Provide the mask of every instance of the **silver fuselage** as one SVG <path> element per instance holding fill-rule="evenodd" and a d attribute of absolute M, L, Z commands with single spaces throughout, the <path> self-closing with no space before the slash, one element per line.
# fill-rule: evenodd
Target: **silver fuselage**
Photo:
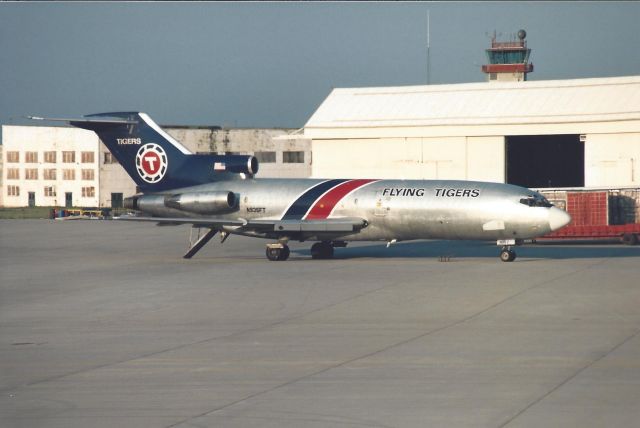
<path fill-rule="evenodd" d="M 507 184 L 467 181 L 443 180 L 376 180 L 341 196 L 326 218 L 353 217 L 365 219 L 368 225 L 356 233 L 284 233 L 247 231 L 240 227 L 226 226 L 222 229 L 230 233 L 274 239 L 310 240 L 379 241 L 426 239 L 465 239 L 480 240 L 529 239 L 544 235 L 558 228 L 554 225 L 553 216 L 567 215 L 556 207 L 529 206 L 521 202 L 522 198 L 542 196 L 526 188 Z M 140 209 L 145 213 L 158 217 L 187 217 L 206 219 L 207 215 L 188 213 L 163 206 L 160 201 L 168 194 L 177 193 L 213 191 L 229 191 L 235 193 L 238 203 L 232 212 L 214 215 L 216 219 L 243 220 L 281 220 L 297 199 L 311 188 L 327 181 L 322 179 L 247 179 L 216 182 L 152 195 L 145 195 L 148 201 L 158 197 L 159 204 L 148 203 Z"/>

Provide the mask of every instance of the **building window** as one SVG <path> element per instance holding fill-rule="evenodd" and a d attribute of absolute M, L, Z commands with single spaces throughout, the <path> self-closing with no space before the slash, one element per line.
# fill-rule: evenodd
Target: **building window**
<path fill-rule="evenodd" d="M 259 163 L 275 163 L 276 161 L 276 152 L 274 151 L 258 151 L 260 152 L 255 152 L 255 156 Z"/>
<path fill-rule="evenodd" d="M 8 151 L 6 154 L 6 162 L 9 163 L 18 163 L 19 161 L 19 152 L 17 151 Z"/>
<path fill-rule="evenodd" d="M 63 163 L 74 163 L 75 161 L 75 152 L 73 151 L 63 151 L 62 153 Z"/>
<path fill-rule="evenodd" d="M 73 169 L 64 169 L 63 172 L 63 179 L 66 180 L 75 180 L 75 170 Z"/>
<path fill-rule="evenodd" d="M 18 196 L 20 195 L 19 186 L 14 185 L 11 185 L 7 186 L 7 195 L 10 196 Z"/>
<path fill-rule="evenodd" d="M 54 151 L 47 151 L 45 152 L 44 153 L 44 162 L 47 163 L 56 163 L 56 152 Z"/>
<path fill-rule="evenodd" d="M 16 180 L 20 179 L 19 170 L 18 168 L 8 168 L 7 171 L 7 179 L 16 179 Z"/>
<path fill-rule="evenodd" d="M 283 163 L 304 163 L 304 151 L 286 151 L 284 152 L 283 153 Z"/>
<path fill-rule="evenodd" d="M 38 178 L 38 169 L 36 168 L 29 168 L 25 169 L 25 179 L 28 180 L 37 180 Z"/>
<path fill-rule="evenodd" d="M 104 152 L 104 164 L 116 164 L 117 162 L 112 153 L 108 152 Z"/>
<path fill-rule="evenodd" d="M 38 161 L 38 152 L 30 151 L 29 151 L 25 153 L 25 163 L 37 163 Z"/>
<path fill-rule="evenodd" d="M 95 187 L 91 186 L 87 187 L 82 187 L 82 197 L 87 197 L 85 198 L 91 197 L 95 197 Z"/>
<path fill-rule="evenodd" d="M 45 197 L 55 197 L 56 195 L 55 187 L 53 186 L 45 186 L 44 189 L 44 193 Z"/>
<path fill-rule="evenodd" d="M 94 170 L 92 169 L 82 169 L 82 180 L 90 181 L 94 180 Z"/>
<path fill-rule="evenodd" d="M 44 179 L 47 180 L 56 180 L 57 176 L 56 171 L 56 169 L 44 169 L 43 171 Z"/>
<path fill-rule="evenodd" d="M 81 159 L 82 163 L 94 163 L 94 152 L 87 151 L 83 151 L 82 153 L 81 151 Z"/>

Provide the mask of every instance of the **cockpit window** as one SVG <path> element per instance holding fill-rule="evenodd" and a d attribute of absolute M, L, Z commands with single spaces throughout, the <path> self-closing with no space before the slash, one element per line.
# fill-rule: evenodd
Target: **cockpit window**
<path fill-rule="evenodd" d="M 546 207 L 548 208 L 554 206 L 547 199 L 540 195 L 541 196 L 531 196 L 524 198 L 520 199 L 520 203 L 521 203 L 530 207 Z"/>

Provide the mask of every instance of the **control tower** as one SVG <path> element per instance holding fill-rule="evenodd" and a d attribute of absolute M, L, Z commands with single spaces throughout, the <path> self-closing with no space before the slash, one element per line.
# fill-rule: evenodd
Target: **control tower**
<path fill-rule="evenodd" d="M 489 64 L 482 66 L 482 71 L 487 74 L 487 81 L 527 81 L 527 73 L 533 72 L 533 64 L 529 63 L 529 58 L 531 50 L 526 47 L 526 30 L 519 30 L 517 34 L 518 40 L 503 42 L 496 41 L 496 35 L 494 34 L 491 40 L 491 46 L 486 52 Z"/>

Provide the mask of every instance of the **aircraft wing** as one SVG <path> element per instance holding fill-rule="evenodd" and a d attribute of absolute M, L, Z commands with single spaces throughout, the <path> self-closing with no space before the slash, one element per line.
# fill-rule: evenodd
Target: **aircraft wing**
<path fill-rule="evenodd" d="M 226 226 L 236 227 L 240 230 L 251 230 L 263 232 L 274 232 L 284 234 L 294 232 L 357 232 L 368 225 L 367 220 L 357 217 L 346 217 L 312 220 L 275 220 L 267 219 L 249 220 L 241 218 L 234 220 L 218 218 L 189 218 L 187 217 L 179 218 L 142 217 L 138 216 L 123 215 L 114 219 L 120 221 L 131 221 L 154 222 L 160 225 L 173 225 L 190 224 L 194 226 L 207 227 L 214 229 L 220 229 Z"/>

